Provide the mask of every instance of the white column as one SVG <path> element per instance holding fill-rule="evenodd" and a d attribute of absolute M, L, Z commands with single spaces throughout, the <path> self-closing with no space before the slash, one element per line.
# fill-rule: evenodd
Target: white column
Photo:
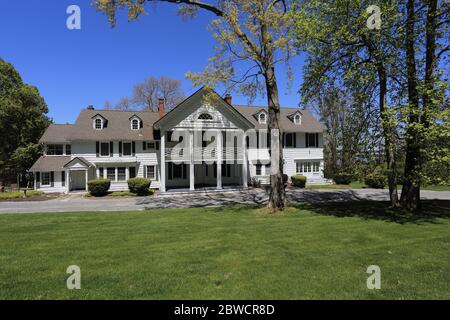
<path fill-rule="evenodd" d="M 65 171 L 66 177 L 66 193 L 69 193 L 70 191 L 70 170 L 66 169 Z"/>
<path fill-rule="evenodd" d="M 118 181 L 118 167 L 115 167 L 115 180 L 113 181 Z"/>
<path fill-rule="evenodd" d="M 103 178 L 106 179 L 107 179 L 107 169 L 105 166 L 103 169 Z"/>
<path fill-rule="evenodd" d="M 166 191 L 165 180 L 166 182 L 165 173 L 165 132 L 161 131 L 161 135 L 160 152 L 160 172 L 161 176 L 160 183 L 160 190 L 161 192 L 165 192 Z"/>
<path fill-rule="evenodd" d="M 248 169 L 247 167 L 248 165 L 247 156 L 246 137 L 243 131 L 242 140 L 242 147 L 243 149 L 242 154 L 243 158 L 242 163 L 242 185 L 245 189 L 248 185 L 247 174 Z"/>
<path fill-rule="evenodd" d="M 126 179 L 125 177 L 126 181 L 128 181 L 130 176 L 129 173 L 129 168 L 127 165 L 126 170 Z"/>
<path fill-rule="evenodd" d="M 98 166 L 96 169 L 96 177 L 98 178 L 102 178 L 100 176 L 100 172 Z"/>
<path fill-rule="evenodd" d="M 217 189 L 222 189 L 222 151 L 223 153 L 222 146 L 222 132 L 218 130 L 216 137 L 216 147 L 217 163 L 216 161 L 217 169 Z"/>
<path fill-rule="evenodd" d="M 89 169 L 86 169 L 85 172 L 85 191 L 88 191 L 88 173 Z"/>
<path fill-rule="evenodd" d="M 190 162 L 189 166 L 190 170 L 190 190 L 195 190 L 195 180 L 194 161 L 194 142 L 193 131 L 190 131 L 189 141 L 190 155 Z"/>

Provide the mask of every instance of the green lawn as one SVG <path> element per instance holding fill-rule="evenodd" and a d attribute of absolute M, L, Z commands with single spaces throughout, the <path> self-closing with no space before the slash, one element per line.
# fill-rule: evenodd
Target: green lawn
<path fill-rule="evenodd" d="M 109 213 L 57 213 L 0 215 L 0 299 L 94 299 L 98 298 L 151 299 L 298 299 L 324 298 L 405 299 L 411 298 L 450 299 L 450 218 L 450 202 L 437 202 L 426 202 L 424 212 L 418 216 L 387 211 L 384 203 L 323 204 L 319 205 L 299 204 L 281 214 L 267 214 L 264 209 L 248 207 L 229 207 L 202 209 L 181 209 Z M 74 264 L 81 268 L 83 289 L 70 291 L 66 287 L 66 268 Z M 381 290 L 366 289 L 367 267 L 373 264 L 380 266 L 382 274 Z"/>

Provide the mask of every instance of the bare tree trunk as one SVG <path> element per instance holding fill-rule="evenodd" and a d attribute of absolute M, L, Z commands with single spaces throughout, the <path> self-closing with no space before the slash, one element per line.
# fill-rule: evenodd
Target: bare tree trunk
<path fill-rule="evenodd" d="M 286 204 L 286 199 L 283 178 L 283 164 L 282 141 L 282 133 L 279 126 L 280 108 L 277 83 L 275 74 L 275 70 L 273 66 L 269 66 L 266 70 L 265 75 L 267 93 L 269 117 L 268 120 L 268 128 L 271 133 L 271 157 L 270 194 L 268 206 L 273 209 L 283 209 Z"/>
<path fill-rule="evenodd" d="M 381 63 L 377 63 L 378 74 L 380 85 L 379 103 L 380 113 L 382 121 L 383 132 L 385 143 L 385 153 L 387 166 L 388 176 L 388 182 L 390 201 L 392 207 L 399 207 L 397 185 L 396 168 L 396 164 L 394 144 L 393 139 L 394 139 L 394 135 L 392 127 L 389 123 L 389 116 L 387 112 L 387 78 L 386 71 L 384 67 Z"/>
<path fill-rule="evenodd" d="M 419 96 L 417 88 L 417 79 L 415 58 L 414 23 L 415 18 L 414 7 L 414 0 L 408 0 L 407 7 L 406 38 L 406 54 L 407 64 L 408 86 L 409 114 L 409 124 L 406 136 L 406 154 L 405 163 L 404 182 L 401 197 L 401 205 L 413 210 L 420 208 L 420 173 L 421 169 L 420 160 L 420 145 L 422 140 L 416 127 L 419 122 Z"/>

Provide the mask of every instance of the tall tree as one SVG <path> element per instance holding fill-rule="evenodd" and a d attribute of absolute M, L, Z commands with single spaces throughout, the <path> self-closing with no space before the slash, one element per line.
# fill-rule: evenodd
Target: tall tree
<path fill-rule="evenodd" d="M 158 99 L 163 98 L 165 101 L 165 107 L 168 111 L 172 109 L 182 101 L 185 97 L 179 80 L 175 80 L 164 76 L 158 77 L 160 78 L 150 77 L 144 80 L 145 81 L 134 86 L 133 97 L 132 95 L 131 101 L 140 108 L 144 110 L 158 111 Z"/>
<path fill-rule="evenodd" d="M 40 95 L 37 89 L 24 83 L 19 74 L 11 64 L 0 59 L 0 164 L 0 182 L 16 181 L 15 180 L 17 174 L 24 174 L 25 166 L 18 167 L 14 161 L 13 154 L 20 155 L 22 159 L 28 157 L 24 154 L 29 150 L 32 159 L 29 161 L 35 161 L 38 155 L 35 151 L 38 140 L 48 126 L 50 121 L 46 114 L 48 110 L 44 100 Z"/>
<path fill-rule="evenodd" d="M 390 82 L 399 82 L 400 69 L 397 64 L 399 54 L 397 48 L 398 44 L 395 40 L 393 25 L 397 22 L 398 10 L 394 2 L 348 0 L 344 1 L 339 0 L 323 1 L 318 0 L 304 1 L 298 1 L 297 11 L 296 32 L 301 44 L 306 43 L 304 47 L 308 54 L 308 61 L 305 69 L 304 84 L 302 91 L 306 99 L 310 98 L 310 93 L 318 90 L 328 78 L 353 91 L 358 91 L 362 88 L 369 92 L 374 92 L 377 87 L 378 106 L 384 140 L 384 147 L 387 166 L 389 191 L 391 205 L 395 207 L 399 205 L 397 186 L 396 163 L 396 141 L 395 112 L 388 104 L 389 99 L 394 99 L 393 95 L 389 97 L 388 86 Z M 372 4 L 378 4 L 383 14 L 383 22 L 380 30 L 370 28 L 366 25 L 369 17 L 365 10 Z"/>
<path fill-rule="evenodd" d="M 261 92 L 266 95 L 269 115 L 268 128 L 272 132 L 271 149 L 271 166 L 269 207 L 275 209 L 281 209 L 285 207 L 286 199 L 282 174 L 283 170 L 283 159 L 281 146 L 279 89 L 276 74 L 276 66 L 278 62 L 287 62 L 295 50 L 290 35 L 290 29 L 293 25 L 293 16 L 289 14 L 291 7 L 291 1 L 267 0 L 237 0 L 223 1 L 219 0 L 212 3 L 193 0 L 161 0 L 165 2 L 180 5 L 180 13 L 192 17 L 199 10 L 204 10 L 213 14 L 216 18 L 210 25 L 214 37 L 219 44 L 216 55 L 210 59 L 210 63 L 202 73 L 188 73 L 187 76 L 194 81 L 194 84 L 205 83 L 211 86 L 220 82 L 225 83 L 229 90 L 239 91 L 252 97 Z M 117 10 L 123 8 L 128 9 L 129 20 L 137 19 L 144 12 L 144 8 L 147 3 L 157 1 L 147 0 L 96 0 L 97 8 L 108 15 L 113 26 L 116 22 L 115 15 Z"/>

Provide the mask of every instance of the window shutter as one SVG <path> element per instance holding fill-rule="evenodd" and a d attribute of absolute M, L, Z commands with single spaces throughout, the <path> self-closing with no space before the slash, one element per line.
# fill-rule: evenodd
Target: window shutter
<path fill-rule="evenodd" d="M 96 157 L 99 157 L 99 151 L 100 147 L 99 142 L 98 140 L 96 143 Z"/>
<path fill-rule="evenodd" d="M 54 187 L 54 171 L 51 171 L 51 187 Z"/>
<path fill-rule="evenodd" d="M 315 134 L 316 142 L 316 147 L 319 147 L 319 134 L 317 133 Z"/>
<path fill-rule="evenodd" d="M 155 146 L 156 150 L 157 150 L 161 149 L 159 147 L 159 141 L 155 141 Z"/>
<path fill-rule="evenodd" d="M 110 141 L 110 156 L 113 157 L 114 153 L 114 142 L 112 141 Z"/>
<path fill-rule="evenodd" d="M 187 165 L 185 164 L 183 164 L 183 169 L 182 167 L 183 171 L 183 179 L 187 179 Z"/>
<path fill-rule="evenodd" d="M 132 155 L 135 156 L 136 149 L 135 142 L 134 140 L 132 143 Z"/>
<path fill-rule="evenodd" d="M 123 156 L 122 155 L 122 141 L 119 141 L 119 157 Z"/>
<path fill-rule="evenodd" d="M 63 188 L 65 185 L 65 171 L 61 171 L 61 181 Z"/>
<path fill-rule="evenodd" d="M 36 188 L 40 188 L 40 172 L 36 172 Z"/>
<path fill-rule="evenodd" d="M 147 149 L 147 145 L 146 141 L 143 141 L 142 144 L 143 150 L 146 150 Z"/>
<path fill-rule="evenodd" d="M 139 121 L 139 126 L 142 130 L 143 126 L 143 122 L 141 121 Z"/>
<path fill-rule="evenodd" d="M 172 180 L 172 168 L 173 170 L 172 165 L 172 163 L 170 163 L 172 162 L 168 163 L 168 179 L 171 180 Z"/>
<path fill-rule="evenodd" d="M 260 141 L 259 137 L 260 139 L 259 130 L 256 135 L 256 148 L 259 149 L 259 146 Z"/>
<path fill-rule="evenodd" d="M 305 133 L 305 147 L 308 148 L 309 148 L 309 137 L 308 133 Z"/>
<path fill-rule="evenodd" d="M 296 135 L 298 134 L 295 133 L 291 134 L 293 135 L 293 147 L 296 148 L 297 147 L 296 140 Z"/>
<path fill-rule="evenodd" d="M 144 177 L 145 178 L 147 178 L 147 166 L 143 166 L 144 172 L 143 171 Z"/>

